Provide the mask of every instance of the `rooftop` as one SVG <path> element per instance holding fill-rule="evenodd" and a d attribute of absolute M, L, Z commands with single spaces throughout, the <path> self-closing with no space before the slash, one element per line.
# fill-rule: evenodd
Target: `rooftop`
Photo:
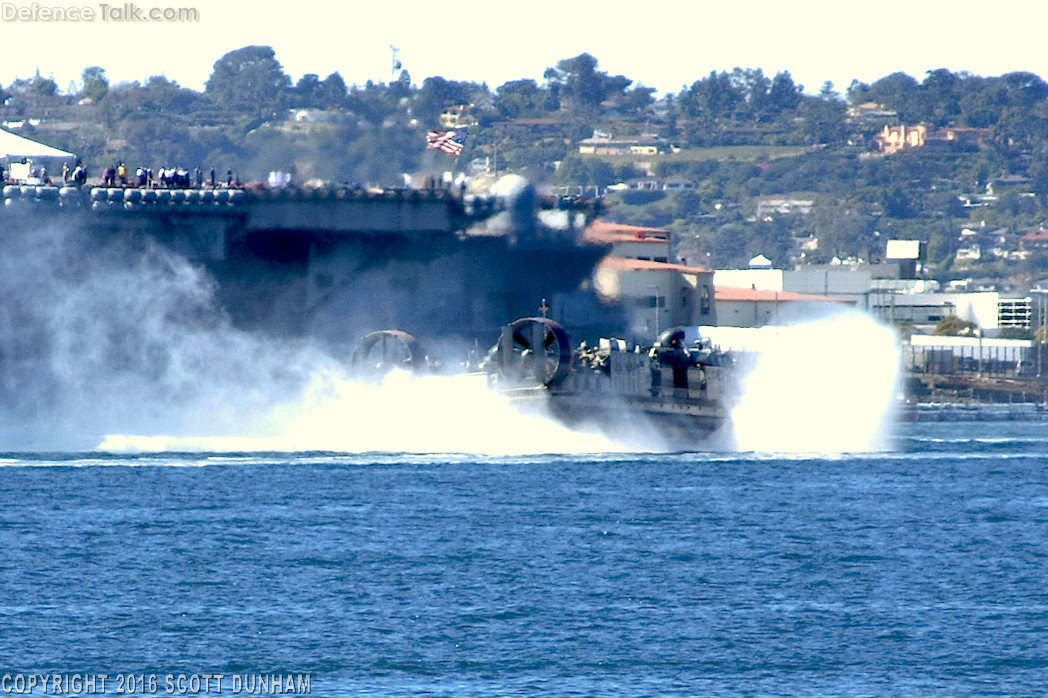
<path fill-rule="evenodd" d="M 663 229 L 634 226 L 607 222 L 596 219 L 584 232 L 584 238 L 588 241 L 604 243 L 637 242 L 670 243 L 672 237 L 671 232 Z"/>
<path fill-rule="evenodd" d="M 619 271 L 672 271 L 685 274 L 707 274 L 713 271 L 709 269 L 678 264 L 609 256 L 604 258 L 598 265 L 598 269 L 609 269 Z"/>
<path fill-rule="evenodd" d="M 718 301 L 757 302 L 831 302 L 851 304 L 856 304 L 855 300 L 825 296 L 805 294 L 792 292 L 733 287 L 717 285 L 715 289 L 715 296 Z"/>

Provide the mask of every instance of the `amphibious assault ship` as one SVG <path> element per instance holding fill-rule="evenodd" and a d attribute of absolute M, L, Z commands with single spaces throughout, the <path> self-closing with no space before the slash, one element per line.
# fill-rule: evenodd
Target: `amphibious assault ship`
<path fill-rule="evenodd" d="M 429 335 L 473 336 L 497 333 L 503 318 L 524 315 L 538 298 L 576 290 L 608 249 L 582 241 L 582 231 L 598 212 L 594 200 L 540 196 L 524 179 L 512 178 L 499 183 L 488 195 L 472 196 L 453 186 L 420 189 L 219 187 L 192 188 L 4 186 L 0 222 L 5 231 L 23 230 L 26 248 L 34 230 L 65 230 L 64 244 L 88 266 L 98 261 L 133 260 L 146 245 L 155 244 L 206 270 L 215 283 L 215 297 L 236 328 L 285 337 L 313 337 L 335 344 L 385 326 L 409 326 Z M 10 233 L 0 245 L 14 246 Z"/>

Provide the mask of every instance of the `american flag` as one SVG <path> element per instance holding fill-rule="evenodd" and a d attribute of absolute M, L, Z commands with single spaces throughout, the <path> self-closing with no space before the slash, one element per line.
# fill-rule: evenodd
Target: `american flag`
<path fill-rule="evenodd" d="M 432 149 L 439 150 L 453 156 L 457 157 L 462 153 L 464 143 L 468 134 L 468 130 L 458 131 L 454 131 L 432 130 L 427 133 L 427 148 Z"/>

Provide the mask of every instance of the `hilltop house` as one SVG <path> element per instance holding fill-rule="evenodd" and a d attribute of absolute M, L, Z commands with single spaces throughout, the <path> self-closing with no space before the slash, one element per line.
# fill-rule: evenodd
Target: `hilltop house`
<path fill-rule="evenodd" d="M 873 139 L 880 150 L 887 155 L 893 154 L 907 148 L 934 146 L 973 150 L 981 148 L 990 134 L 990 129 L 980 128 L 954 128 L 930 129 L 925 123 L 914 126 L 901 125 L 893 126 L 885 126 L 884 131 Z"/>
<path fill-rule="evenodd" d="M 1020 239 L 1020 245 L 1021 249 L 1026 251 L 1043 250 L 1048 250 L 1048 230 L 1042 226 L 1025 233 Z"/>
<path fill-rule="evenodd" d="M 666 140 L 652 134 L 644 134 L 627 138 L 616 139 L 606 132 L 594 131 L 593 136 L 579 142 L 579 154 L 615 155 L 655 155 L 666 148 Z"/>
<path fill-rule="evenodd" d="M 479 122 L 472 114 L 473 105 L 467 104 L 450 106 L 444 109 L 439 118 L 440 123 L 442 128 L 449 129 L 460 129 L 473 127 L 477 126 Z"/>

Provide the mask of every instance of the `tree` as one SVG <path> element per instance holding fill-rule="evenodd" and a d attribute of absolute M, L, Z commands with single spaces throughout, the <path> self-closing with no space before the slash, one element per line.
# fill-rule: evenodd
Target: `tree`
<path fill-rule="evenodd" d="M 974 336 L 977 331 L 977 325 L 957 317 L 946 317 L 937 324 L 933 334 L 937 336 Z"/>
<path fill-rule="evenodd" d="M 768 94 L 768 101 L 770 109 L 777 115 L 783 112 L 796 109 L 801 102 L 803 87 L 795 84 L 789 72 L 778 72 L 772 79 Z"/>
<path fill-rule="evenodd" d="M 119 121 L 133 116 L 137 118 L 147 114 L 169 116 L 173 114 L 187 115 L 197 111 L 206 100 L 199 92 L 184 88 L 162 76 L 151 76 L 144 87 L 137 82 L 129 84 L 120 84 L 108 91 L 101 103 L 106 122 L 112 127 L 116 127 Z"/>
<path fill-rule="evenodd" d="M 563 95 L 568 98 L 576 109 L 598 106 L 606 97 L 603 79 L 607 74 L 596 71 L 598 60 L 587 52 L 573 58 L 558 61 L 555 68 L 547 69 L 545 76 L 547 81 L 560 83 Z"/>
<path fill-rule="evenodd" d="M 914 210 L 914 206 L 909 196 L 898 186 L 892 186 L 881 190 L 880 202 L 885 215 L 890 218 L 901 219 L 913 218 L 915 214 Z"/>
<path fill-rule="evenodd" d="M 322 102 L 325 107 L 332 107 L 336 108 L 344 106 L 347 94 L 347 87 L 344 80 L 338 72 L 334 72 L 324 79 L 321 84 Z"/>
<path fill-rule="evenodd" d="M 702 201 L 700 196 L 693 190 L 685 190 L 678 193 L 676 197 L 676 203 L 675 214 L 678 219 L 688 219 L 698 215 L 702 212 Z"/>
<path fill-rule="evenodd" d="M 369 80 L 363 88 L 353 87 L 347 95 L 345 101 L 347 108 L 373 125 L 380 126 L 397 110 L 396 99 L 391 89 L 383 84 L 376 84 Z"/>
<path fill-rule="evenodd" d="M 559 86 L 558 96 L 566 98 L 574 115 L 583 118 L 595 115 L 604 100 L 612 99 L 620 103 L 626 101 L 625 92 L 633 81 L 623 76 L 610 76 L 605 72 L 597 70 L 598 60 L 587 52 L 575 57 L 558 61 L 555 68 L 548 68 L 545 72 L 544 76 L 551 87 L 555 85 Z M 643 103 L 643 92 L 638 96 Z"/>
<path fill-rule="evenodd" d="M 929 70 L 921 87 L 924 92 L 936 125 L 943 126 L 956 119 L 960 113 L 960 101 L 958 91 L 959 78 L 947 69 Z"/>
<path fill-rule="evenodd" d="M 802 117 L 801 126 L 801 135 L 808 144 L 837 144 L 842 143 L 846 135 L 845 127 L 846 109 L 844 102 L 837 98 L 805 97 L 800 105 L 799 112 Z"/>
<path fill-rule="evenodd" d="M 109 81 L 106 76 L 106 70 L 98 66 L 92 66 L 84 69 L 82 76 L 83 87 L 82 94 L 86 97 L 97 103 L 105 97 L 109 90 Z"/>
<path fill-rule="evenodd" d="M 256 115 L 262 115 L 278 106 L 283 95 L 291 86 L 291 78 L 284 73 L 271 46 L 248 46 L 226 54 L 215 63 L 213 72 L 205 86 L 205 92 L 217 105 L 233 110 Z"/>
<path fill-rule="evenodd" d="M 693 83 L 691 87 L 683 90 L 679 98 L 679 105 L 682 112 L 688 116 L 698 118 L 709 123 L 717 119 L 732 117 L 736 108 L 745 98 L 726 72 L 711 71 L 710 75 Z"/>
<path fill-rule="evenodd" d="M 995 125 L 1000 117 L 1001 111 L 1007 102 L 1007 93 L 1003 86 L 995 81 L 987 81 L 979 80 L 977 85 L 972 85 L 972 89 L 967 89 L 960 99 L 961 121 L 964 126 L 980 128 L 985 128 Z"/>
<path fill-rule="evenodd" d="M 191 136 L 189 129 L 183 125 L 174 123 L 160 115 L 156 114 L 126 120 L 119 131 L 129 146 L 123 155 L 129 165 L 137 164 L 154 167 L 169 167 L 177 165 L 191 167 L 198 164 L 202 164 L 207 153 L 206 148 Z"/>
<path fill-rule="evenodd" d="M 845 200 L 822 201 L 813 212 L 815 230 L 818 240 L 818 250 L 815 256 L 818 261 L 827 262 L 834 258 L 860 257 L 867 259 L 875 242 L 874 219 L 866 209 L 862 202 Z"/>
<path fill-rule="evenodd" d="M 746 112 L 751 119 L 758 121 L 768 116 L 770 105 L 769 95 L 771 86 L 771 82 L 760 69 L 743 69 L 736 67 L 731 74 L 730 80 L 738 92 L 744 96 L 740 106 L 742 111 Z"/>
<path fill-rule="evenodd" d="M 915 78 L 903 72 L 895 72 L 871 84 L 867 92 L 868 101 L 873 101 L 897 112 L 900 120 L 904 123 L 915 123 L 920 120 L 920 87 Z"/>
<path fill-rule="evenodd" d="M 509 81 L 496 89 L 495 108 L 503 117 L 507 119 L 540 117 L 544 114 L 549 95 L 548 91 L 539 87 L 534 79 Z"/>
<path fill-rule="evenodd" d="M 311 108 L 318 108 L 323 106 L 323 87 L 318 75 L 309 73 L 302 76 L 294 88 L 294 102 L 296 106 Z"/>
<path fill-rule="evenodd" d="M 870 85 L 859 81 L 857 79 L 853 79 L 846 91 L 846 98 L 849 104 L 853 106 L 858 106 L 870 101 Z"/>
<path fill-rule="evenodd" d="M 616 181 L 616 174 L 613 168 L 607 163 L 601 160 L 593 158 L 582 158 L 575 154 L 565 157 L 557 171 L 556 179 L 558 183 L 568 187 L 581 186 L 594 186 L 602 190 Z"/>
<path fill-rule="evenodd" d="M 396 80 L 390 83 L 389 88 L 389 95 L 397 101 L 410 97 L 412 93 L 412 86 L 410 74 L 408 70 L 402 68 Z"/>
<path fill-rule="evenodd" d="M 1013 72 L 1001 76 L 998 81 L 1007 89 L 1009 103 L 1020 108 L 1030 109 L 1037 103 L 1048 98 L 1048 83 L 1035 74 L 1027 72 Z"/>
<path fill-rule="evenodd" d="M 653 96 L 655 88 L 646 87 L 638 83 L 633 89 L 625 90 L 621 95 L 616 97 L 619 107 L 627 114 L 636 115 L 643 114 L 655 101 Z"/>
<path fill-rule="evenodd" d="M 33 82 L 31 89 L 35 96 L 44 98 L 53 97 L 57 94 L 57 85 L 54 80 L 50 79 L 37 78 Z"/>
<path fill-rule="evenodd" d="M 678 109 L 674 95 L 671 92 L 664 97 L 666 127 L 663 135 L 670 139 L 675 139 L 678 135 Z"/>
<path fill-rule="evenodd" d="M 840 99 L 840 95 L 836 92 L 834 84 L 832 81 L 826 80 L 820 89 L 819 96 L 822 99 L 828 101 L 835 101 Z"/>
<path fill-rule="evenodd" d="M 468 105 L 473 103 L 472 95 L 477 88 L 476 84 L 470 83 L 446 80 L 442 77 L 436 76 L 425 79 L 415 98 L 414 112 L 421 122 L 428 127 L 434 127 L 439 125 L 439 116 L 448 107 L 460 105 Z"/>
<path fill-rule="evenodd" d="M 41 77 L 38 72 L 33 78 L 27 79 L 16 79 L 8 88 L 10 93 L 21 97 L 27 100 L 32 101 L 54 97 L 57 93 L 57 85 L 53 80 Z"/>

